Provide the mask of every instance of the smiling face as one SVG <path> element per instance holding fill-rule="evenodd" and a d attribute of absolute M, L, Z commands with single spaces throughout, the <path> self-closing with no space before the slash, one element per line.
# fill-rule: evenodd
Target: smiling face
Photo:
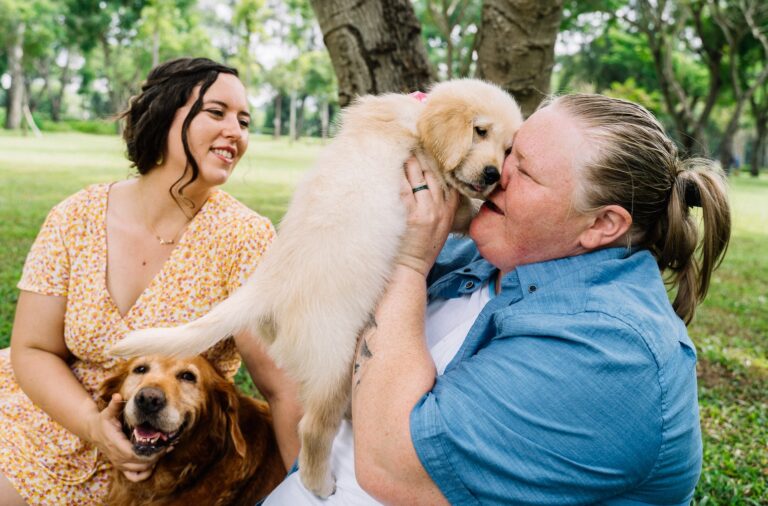
<path fill-rule="evenodd" d="M 248 147 L 248 130 L 250 119 L 245 88 L 237 77 L 231 74 L 221 73 L 205 93 L 201 110 L 191 121 L 187 133 L 189 149 L 199 168 L 199 175 L 194 184 L 209 187 L 220 185 L 225 182 Z M 188 163 L 182 142 L 182 128 L 184 121 L 198 97 L 200 89 L 199 85 L 193 92 L 186 104 L 177 110 L 169 130 L 166 154 L 166 164 L 183 168 Z"/>
<path fill-rule="evenodd" d="M 533 114 L 522 126 L 516 134 L 512 150 L 505 160 L 500 185 L 491 193 L 470 227 L 470 235 L 485 258 L 505 273 L 520 265 L 576 255 L 586 251 L 581 242 L 582 235 L 589 226 L 592 217 L 576 211 L 572 205 L 572 197 L 577 183 L 578 163 L 590 153 L 590 146 L 582 134 L 580 125 L 564 112 L 554 107 L 546 107 Z"/>
<path fill-rule="evenodd" d="M 151 455 L 176 442 L 188 430 L 194 426 L 200 415 L 202 407 L 206 405 L 208 386 L 206 382 L 209 366 L 200 359 L 182 360 L 160 357 L 141 357 L 131 361 L 114 381 L 113 390 L 122 396 L 126 402 L 123 413 L 123 422 L 125 431 L 138 455 Z"/>

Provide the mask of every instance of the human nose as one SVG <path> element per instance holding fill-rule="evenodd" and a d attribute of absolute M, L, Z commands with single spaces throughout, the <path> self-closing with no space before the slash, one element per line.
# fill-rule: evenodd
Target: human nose
<path fill-rule="evenodd" d="M 234 115 L 229 115 L 225 120 L 223 127 L 223 134 L 226 138 L 233 139 L 240 139 L 243 135 L 243 130 L 240 123 L 240 119 Z"/>

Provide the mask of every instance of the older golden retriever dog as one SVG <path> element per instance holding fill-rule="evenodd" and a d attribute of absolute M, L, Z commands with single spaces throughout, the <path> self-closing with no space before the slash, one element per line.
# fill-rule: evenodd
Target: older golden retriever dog
<path fill-rule="evenodd" d="M 273 431 L 267 404 L 241 395 L 202 355 L 187 359 L 147 356 L 135 358 L 125 364 L 101 385 L 99 402 L 106 407 L 113 394 L 118 393 L 126 401 L 122 416 L 123 428 L 137 455 L 150 455 L 173 445 L 173 450 L 159 459 L 152 475 L 145 481 L 131 482 L 120 472 L 114 469 L 107 503 L 112 506 L 209 505 L 252 505 L 265 496 L 283 479 L 286 474 Z"/>
<path fill-rule="evenodd" d="M 328 460 L 332 441 L 347 408 L 356 338 L 366 325 L 387 284 L 406 225 L 406 208 L 400 197 L 404 162 L 415 153 L 425 171 L 432 171 L 443 186 L 456 188 L 464 197 L 454 223 L 455 231 L 464 231 L 474 213 L 473 199 L 485 199 L 499 179 L 503 162 L 523 118 L 514 100 L 497 86 L 477 80 L 454 80 L 435 85 L 424 102 L 407 95 L 395 94 L 362 97 L 343 112 L 340 131 L 299 186 L 280 225 L 277 239 L 245 286 L 201 319 L 174 329 L 148 329 L 132 332 L 111 351 L 117 356 L 130 356 L 147 352 L 178 355 L 197 354 L 229 335 L 245 331 L 264 339 L 274 360 L 300 382 L 305 413 L 299 428 L 302 446 L 298 464 L 304 485 L 322 498 L 331 495 L 335 487 Z"/>

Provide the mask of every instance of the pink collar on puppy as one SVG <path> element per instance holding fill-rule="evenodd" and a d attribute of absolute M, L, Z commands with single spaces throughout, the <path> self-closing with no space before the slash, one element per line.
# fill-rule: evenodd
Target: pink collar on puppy
<path fill-rule="evenodd" d="M 428 95 L 425 93 L 420 91 L 416 91 L 407 95 L 413 98 L 420 102 L 425 102 L 427 99 Z"/>

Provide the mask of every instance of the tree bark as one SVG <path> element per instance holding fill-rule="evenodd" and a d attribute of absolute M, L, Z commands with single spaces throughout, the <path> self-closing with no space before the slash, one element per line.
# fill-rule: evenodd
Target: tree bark
<path fill-rule="evenodd" d="M 23 111 L 24 85 L 24 77 L 22 64 L 24 36 L 26 26 L 24 22 L 20 22 L 16 27 L 16 31 L 12 41 L 8 48 L 8 71 L 11 77 L 11 83 L 7 97 L 7 111 L 5 125 L 5 129 L 18 129 L 21 125 Z"/>
<path fill-rule="evenodd" d="M 514 96 L 526 117 L 534 112 L 542 100 L 549 92 L 551 75 L 554 64 L 554 47 L 560 24 L 563 8 L 563 0 L 485 0 L 483 3 L 481 25 L 478 33 L 477 54 L 478 52 L 477 71 L 478 77 L 498 84 Z"/>
<path fill-rule="evenodd" d="M 429 65 L 426 50 L 420 37 L 421 27 L 409 0 L 310 0 L 323 34 L 324 41 L 330 55 L 339 86 L 339 102 L 342 107 L 348 105 L 355 96 L 388 92 L 411 92 L 417 90 L 424 90 L 433 79 Z"/>

